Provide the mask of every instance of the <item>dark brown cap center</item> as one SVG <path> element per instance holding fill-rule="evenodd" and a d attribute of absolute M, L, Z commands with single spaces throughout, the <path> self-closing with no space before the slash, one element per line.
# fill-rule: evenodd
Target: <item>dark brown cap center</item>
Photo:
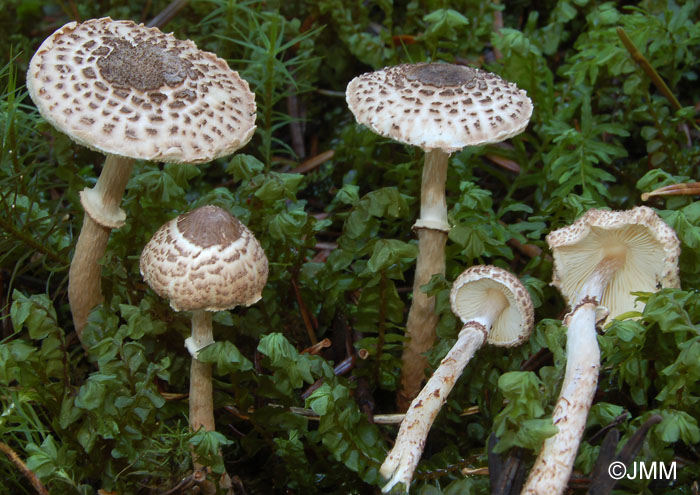
<path fill-rule="evenodd" d="M 147 41 L 142 41 L 134 45 L 122 39 L 110 37 L 103 39 L 103 46 L 96 49 L 95 53 L 105 52 L 109 49 L 105 45 L 111 48 L 110 53 L 97 59 L 97 65 L 103 78 L 119 88 L 133 88 L 143 91 L 155 90 L 166 85 L 173 87 L 178 86 L 188 77 L 196 80 L 197 74 L 190 61 L 181 59 L 174 51 L 169 51 L 158 45 Z"/>
<path fill-rule="evenodd" d="M 423 64 L 412 67 L 406 72 L 406 79 L 410 81 L 418 81 L 424 84 L 432 85 L 437 87 L 456 86 L 461 86 L 474 80 L 477 77 L 475 71 L 468 67 L 458 65 L 442 63 L 432 63 L 428 64 Z"/>
<path fill-rule="evenodd" d="M 242 225 L 238 219 L 225 210 L 215 206 L 207 205 L 180 216 L 177 221 L 177 225 L 178 229 L 186 239 L 194 244 L 203 248 L 207 248 L 216 245 L 227 246 L 234 242 L 241 237 L 242 231 Z"/>

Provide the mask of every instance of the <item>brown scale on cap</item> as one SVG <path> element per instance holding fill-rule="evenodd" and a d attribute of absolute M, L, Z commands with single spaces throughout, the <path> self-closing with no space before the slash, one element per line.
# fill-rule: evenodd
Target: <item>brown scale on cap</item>
<path fill-rule="evenodd" d="M 359 76 L 351 81 L 346 92 L 347 103 L 359 123 L 366 125 L 379 134 L 407 144 L 419 146 L 425 150 L 440 149 L 449 153 L 468 146 L 502 141 L 519 133 L 527 126 L 534 106 L 523 90 L 493 74 L 474 68 L 450 64 L 433 63 L 399 65 Z"/>
<path fill-rule="evenodd" d="M 140 267 L 142 276 L 157 294 L 170 300 L 170 304 L 176 311 L 187 310 L 202 310 L 215 311 L 229 309 L 239 305 L 251 305 L 260 299 L 268 274 L 268 263 L 264 251 L 250 230 L 228 212 L 215 206 L 205 206 L 175 218 L 161 227 L 147 244 L 141 254 Z"/>
<path fill-rule="evenodd" d="M 254 132 L 255 104 L 247 83 L 221 59 L 210 53 L 198 50 L 194 43 L 176 39 L 172 35 L 128 21 L 113 21 L 109 17 L 64 25 L 43 43 L 30 63 L 26 85 L 41 114 L 52 124 L 81 144 L 106 153 L 147 160 L 194 163 L 206 162 L 231 153 L 246 144 Z"/>

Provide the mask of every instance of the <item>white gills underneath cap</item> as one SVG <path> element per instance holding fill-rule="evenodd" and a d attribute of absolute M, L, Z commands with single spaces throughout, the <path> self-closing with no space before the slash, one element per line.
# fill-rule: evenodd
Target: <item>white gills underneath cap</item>
<path fill-rule="evenodd" d="M 534 309 L 528 291 L 516 277 L 507 271 L 493 266 L 475 266 L 466 270 L 454 281 L 450 296 L 451 305 L 453 313 L 465 323 L 479 316 L 487 307 L 501 298 L 505 298 L 506 306 L 495 320 L 487 338 L 488 343 L 499 346 L 516 346 L 527 340 L 534 324 Z"/>
<path fill-rule="evenodd" d="M 438 149 L 450 153 L 461 149 L 465 146 L 499 142 L 518 134 L 526 128 L 533 109 L 532 103 L 524 90 L 492 73 L 465 66 L 441 63 L 399 65 L 360 75 L 350 82 L 346 91 L 346 100 L 358 123 L 364 124 L 380 135 L 427 150 Z"/>
<path fill-rule="evenodd" d="M 570 307 L 575 306 L 586 282 L 605 258 L 619 260 L 620 265 L 610 279 L 598 303 L 608 309 L 608 320 L 628 311 L 642 309 L 631 292 L 654 292 L 663 287 L 679 287 L 678 261 L 680 254 L 680 243 L 675 232 L 649 207 L 641 206 L 626 211 L 590 210 L 571 225 L 554 231 L 547 235 L 546 240 L 553 253 L 554 262 L 553 285 L 561 292 Z"/>
<path fill-rule="evenodd" d="M 160 227 L 143 249 L 140 261 L 140 271 L 148 285 L 160 296 L 168 299 L 172 308 L 177 311 L 194 311 L 198 310 L 215 311 L 230 309 L 240 305 L 248 306 L 259 300 L 268 277 L 268 261 L 261 246 L 250 230 L 227 211 L 215 206 L 204 206 L 179 216 Z"/>
<path fill-rule="evenodd" d="M 129 21 L 114 21 L 108 17 L 65 25 L 44 41 L 31 60 L 27 76 L 27 87 L 31 97 L 46 120 L 80 144 L 105 153 L 146 160 L 183 163 L 202 163 L 232 153 L 247 143 L 254 134 L 256 109 L 254 98 L 247 83 L 221 59 L 210 53 L 199 50 L 191 40 L 180 40 L 159 30 Z"/>
<path fill-rule="evenodd" d="M 465 323 L 455 343 L 426 384 L 411 403 L 402 422 L 393 447 L 380 468 L 380 474 L 389 480 L 381 491 L 388 492 L 398 483 L 403 483 L 407 494 L 415 469 L 421 456 L 430 428 L 452 389 L 476 351 L 486 342 L 503 346 L 514 346 L 523 342 L 528 338 L 534 324 L 534 311 L 528 291 L 517 278 L 503 269 L 492 266 L 475 266 L 466 270 L 454 281 L 451 293 L 452 310 Z"/>

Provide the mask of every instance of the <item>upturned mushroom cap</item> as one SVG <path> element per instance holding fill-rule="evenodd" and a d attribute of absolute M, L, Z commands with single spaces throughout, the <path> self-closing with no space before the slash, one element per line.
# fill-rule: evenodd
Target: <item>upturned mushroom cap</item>
<path fill-rule="evenodd" d="M 561 292 L 570 306 L 575 303 L 584 284 L 601 260 L 609 256 L 624 256 L 624 264 L 615 273 L 604 291 L 600 304 L 609 310 L 608 319 L 633 309 L 642 310 L 641 303 L 636 303 L 632 291 L 654 292 L 663 287 L 679 287 L 678 260 L 680 253 L 680 244 L 675 232 L 650 207 L 642 206 L 625 211 L 590 210 L 571 225 L 549 233 L 545 238 L 553 253 L 554 262 L 553 285 Z"/>
<path fill-rule="evenodd" d="M 533 108 L 532 103 L 524 90 L 492 73 L 470 67 L 441 63 L 400 65 L 361 75 L 351 80 L 346 91 L 346 101 L 358 122 L 369 127 L 375 132 L 403 143 L 420 147 L 426 150 L 438 149 L 450 153 L 461 149 L 465 146 L 499 142 L 522 132 L 528 124 Z"/>
<path fill-rule="evenodd" d="M 268 276 L 268 261 L 262 248 L 250 230 L 227 211 L 215 206 L 204 206 L 173 219 L 162 226 L 145 246 L 140 259 L 140 271 L 146 282 L 160 296 L 169 299 L 171 307 L 176 311 L 191 310 L 220 311 L 243 305 L 247 306 L 259 301 Z"/>
<path fill-rule="evenodd" d="M 114 21 L 108 17 L 79 23 L 73 22 L 65 25 L 44 41 L 31 60 L 27 76 L 27 87 L 31 97 L 46 120 L 80 144 L 102 152 L 138 159 L 184 163 L 206 162 L 231 153 L 245 145 L 254 134 L 256 109 L 254 98 L 247 83 L 221 59 L 210 53 L 198 50 L 194 42 L 179 40 L 154 28 L 149 28 L 130 21 Z"/>
<path fill-rule="evenodd" d="M 487 342 L 493 345 L 502 346 L 515 346 L 520 344 L 528 338 L 532 330 L 534 322 L 534 309 L 528 291 L 516 277 L 507 271 L 494 266 L 473 266 L 466 270 L 454 281 L 450 295 L 452 311 L 465 323 L 474 318 L 479 317 L 485 307 L 489 305 L 489 300 L 500 295 L 504 296 L 507 302 L 507 307 L 503 310 L 494 323 L 488 335 Z"/>

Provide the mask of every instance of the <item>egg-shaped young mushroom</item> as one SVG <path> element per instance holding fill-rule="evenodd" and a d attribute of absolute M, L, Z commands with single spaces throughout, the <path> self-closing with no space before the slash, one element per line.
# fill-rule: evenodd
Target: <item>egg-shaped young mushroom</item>
<path fill-rule="evenodd" d="M 465 323 L 456 342 L 418 395 L 411 403 L 402 422 L 394 445 L 380 469 L 380 473 L 389 480 L 382 492 L 388 492 L 398 483 L 403 483 L 407 493 L 415 469 L 421 456 L 429 430 L 457 380 L 473 355 L 486 342 L 499 346 L 515 346 L 521 344 L 529 337 L 534 321 L 534 310 L 528 291 L 516 277 L 503 269 L 491 266 L 474 266 L 462 273 L 453 284 L 450 297 L 453 312 Z"/>
<path fill-rule="evenodd" d="M 400 65 L 361 75 L 351 80 L 346 91 L 346 100 L 357 121 L 383 136 L 421 148 L 426 152 L 422 176 L 420 216 L 414 225 L 418 237 L 419 251 L 414 279 L 412 304 L 408 316 L 406 332 L 409 339 L 402 358 L 402 375 L 398 401 L 399 409 L 404 410 L 420 389 L 427 361 L 423 355 L 434 343 L 437 318 L 434 312 L 434 300 L 419 289 L 435 274 L 444 274 L 445 265 L 444 250 L 449 230 L 445 193 L 448 159 L 450 154 L 467 146 L 499 142 L 518 134 L 526 128 L 533 109 L 532 103 L 524 91 L 496 75 L 476 68 L 444 63 L 421 63 Z"/>
<path fill-rule="evenodd" d="M 102 301 L 99 261 L 105 251 L 111 230 L 123 226 L 126 216 L 120 205 L 135 159 L 180 163 L 202 163 L 230 154 L 246 144 L 254 134 L 256 106 L 247 83 L 221 59 L 210 53 L 198 50 L 194 43 L 133 22 L 102 18 L 64 25 L 44 41 L 31 59 L 27 75 L 27 89 L 39 111 L 46 120 L 77 143 L 106 154 L 106 161 L 95 186 L 81 191 L 80 198 L 86 213 L 69 272 L 69 298 L 76 331 L 80 338 L 90 310 Z"/>
<path fill-rule="evenodd" d="M 198 351 L 214 342 L 213 337 L 211 312 L 251 305 L 260 300 L 268 275 L 268 262 L 262 247 L 249 229 L 223 208 L 208 205 L 179 216 L 163 225 L 153 236 L 143 249 L 140 260 L 140 270 L 144 279 L 157 294 L 169 300 L 171 307 L 176 311 L 192 311 L 192 336 L 186 340 L 186 345 L 193 357 L 191 367 L 189 404 L 190 426 L 193 431 L 203 428 L 208 431 L 215 431 L 211 364 L 200 362 L 197 358 Z"/>
<path fill-rule="evenodd" d="M 565 319 L 567 326 L 567 364 L 561 390 L 554 409 L 552 419 L 559 432 L 546 440 L 523 488 L 523 494 L 558 495 L 564 492 L 573 466 L 597 385 L 600 362 L 600 353 L 597 342 L 596 324 L 605 322 L 625 312 L 644 309 L 642 303 L 636 300 L 632 292 L 654 292 L 663 287 L 679 287 L 678 266 L 680 243 L 674 231 L 649 207 L 638 207 L 627 211 L 590 210 L 573 224 L 550 233 L 546 239 L 553 253 L 554 263 L 553 285 L 558 288 L 572 309 Z"/>

